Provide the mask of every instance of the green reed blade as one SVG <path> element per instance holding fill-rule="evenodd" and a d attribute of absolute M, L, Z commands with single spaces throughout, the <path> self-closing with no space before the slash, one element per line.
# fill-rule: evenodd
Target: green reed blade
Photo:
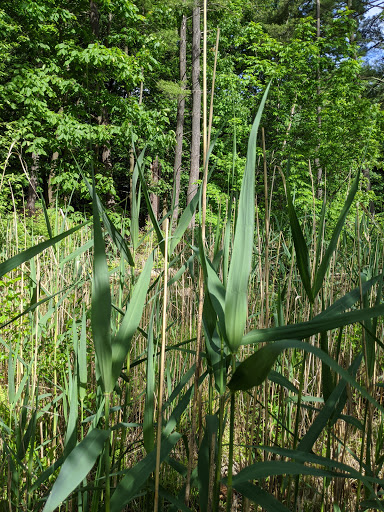
<path fill-rule="evenodd" d="M 13 353 L 10 345 L 9 349 L 8 364 L 8 398 L 9 404 L 14 405 L 15 403 L 16 392 L 15 387 L 15 368 L 17 361 L 17 359 L 13 357 Z"/>
<path fill-rule="evenodd" d="M 82 254 L 88 250 L 92 247 L 93 247 L 94 242 L 92 238 L 82 246 L 78 248 L 73 251 L 67 256 L 64 258 L 60 260 L 59 267 L 62 269 L 66 263 L 75 259 Z"/>
<path fill-rule="evenodd" d="M 216 314 L 221 336 L 222 335 L 227 341 L 226 334 L 226 327 L 225 304 L 226 291 L 217 274 L 214 270 L 209 260 L 204 257 L 204 262 L 203 267 L 205 270 L 206 284 L 210 298 L 210 302 Z M 212 318 L 210 318 L 209 322 L 212 322 Z"/>
<path fill-rule="evenodd" d="M 353 378 L 348 371 L 339 366 L 337 362 L 319 348 L 304 342 L 293 339 L 284 339 L 274 343 L 276 351 L 278 350 L 282 351 L 288 349 L 296 349 L 303 350 L 314 355 L 319 359 L 324 362 L 336 373 L 340 375 L 347 383 L 353 387 L 376 408 L 384 414 L 384 407 L 376 399 L 372 397 L 370 393 Z"/>
<path fill-rule="evenodd" d="M 96 197 L 94 197 L 93 204 L 94 246 L 94 252 L 92 294 L 91 322 L 93 339 L 97 360 L 102 382 L 103 390 L 106 394 L 112 392 L 116 381 L 113 377 L 112 368 L 112 353 L 110 323 L 111 319 L 111 300 L 109 276 L 104 241 L 102 233 Z"/>
<path fill-rule="evenodd" d="M 133 173 L 132 178 L 132 188 L 131 195 L 132 199 L 131 212 L 131 221 L 130 228 L 132 243 L 134 250 L 136 250 L 139 244 L 139 217 L 140 213 L 141 193 L 141 184 L 137 191 L 137 184 L 139 177 L 139 168 L 143 168 L 143 164 L 146 147 L 145 146 L 137 159 L 135 164 Z"/>
<path fill-rule="evenodd" d="M 115 383 L 120 373 L 130 347 L 132 338 L 136 331 L 140 323 L 144 307 L 151 275 L 151 271 L 153 266 L 153 253 L 151 253 L 148 258 L 143 270 L 138 280 L 133 289 L 130 302 L 127 307 L 126 312 L 117 333 L 112 342 L 112 379 Z"/>
<path fill-rule="evenodd" d="M 230 257 L 230 251 L 231 229 L 231 223 L 229 213 L 228 218 L 226 222 L 224 234 L 223 245 L 223 282 L 226 287 L 228 280 L 229 259 Z M 230 205 L 233 203 L 230 201 Z"/>
<path fill-rule="evenodd" d="M 86 395 L 87 385 L 87 361 L 86 328 L 86 323 L 87 321 L 85 308 L 83 312 L 80 338 L 77 362 L 78 364 L 78 388 L 79 396 L 80 400 L 84 400 Z"/>
<path fill-rule="evenodd" d="M 44 198 L 41 192 L 39 192 L 39 194 L 43 211 L 45 222 L 46 224 L 49 237 L 49 238 L 53 238 L 53 235 L 51 226 Z"/>
<path fill-rule="evenodd" d="M 98 211 L 103 221 L 104 226 L 111 238 L 116 247 L 124 257 L 130 266 L 135 266 L 135 264 L 131 253 L 124 239 L 120 233 L 116 228 L 113 223 L 110 219 L 94 187 L 92 187 L 86 178 L 80 170 L 84 182 L 88 190 L 90 195 L 93 200 L 93 209 Z"/>
<path fill-rule="evenodd" d="M 156 234 L 158 243 L 162 254 L 164 257 L 165 252 L 164 237 L 159 224 L 158 220 L 154 214 L 152 206 L 149 195 L 147 183 L 144 174 L 143 170 L 140 165 L 137 165 L 137 169 L 138 169 L 141 186 L 146 204 L 148 210 L 148 214 L 151 220 L 154 230 Z"/>
<path fill-rule="evenodd" d="M 247 160 L 241 188 L 236 227 L 225 297 L 225 329 L 228 345 L 232 353 L 236 352 L 241 343 L 244 332 L 247 317 L 248 295 L 248 283 L 251 267 L 253 250 L 255 205 L 255 177 L 257 134 L 264 106 L 270 87 L 270 83 L 266 89 L 252 127 L 248 143 Z"/>
<path fill-rule="evenodd" d="M 166 509 L 170 512 L 192 512 L 192 510 L 185 505 L 183 500 L 184 496 L 182 495 L 178 497 L 174 496 L 160 485 L 159 490 L 159 496 L 168 502 L 173 505 L 173 507 Z M 154 492 L 154 483 L 150 482 L 150 487 Z"/>
<path fill-rule="evenodd" d="M 0 263 L 0 278 L 6 274 L 27 261 L 31 260 L 33 257 L 42 252 L 46 249 L 54 245 L 78 230 L 90 223 L 90 220 L 84 223 L 74 227 L 61 234 L 46 241 L 40 243 L 8 259 L 2 263 Z"/>
<path fill-rule="evenodd" d="M 317 319 L 323 318 L 335 313 L 344 313 L 346 309 L 351 308 L 356 302 L 360 300 L 360 292 L 362 292 L 363 298 L 370 291 L 375 284 L 379 282 L 383 278 L 383 274 L 381 274 L 367 281 L 364 281 L 360 291 L 360 286 L 352 290 L 336 301 L 330 306 L 319 314 L 312 318 Z"/>
<path fill-rule="evenodd" d="M 277 371 L 271 370 L 268 375 L 268 380 L 286 388 L 288 390 L 297 395 L 299 393 L 299 389 L 287 379 L 287 378 Z"/>
<path fill-rule="evenodd" d="M 373 319 L 368 319 L 363 322 L 365 333 L 365 338 L 366 362 L 368 375 L 369 379 L 372 379 L 376 362 L 375 361 L 376 351 L 375 336 L 373 336 L 369 333 L 375 334 L 373 326 Z M 362 299 L 362 307 L 365 308 L 369 307 L 369 298 L 367 294 L 365 294 Z M 367 282 L 367 278 L 365 274 L 361 272 L 361 281 L 362 285 Z"/>
<path fill-rule="evenodd" d="M 309 475 L 319 477 L 328 477 L 353 478 L 349 473 L 334 471 L 331 469 L 325 469 L 316 467 L 306 466 L 300 463 L 296 462 L 276 460 L 259 462 L 246 467 L 233 477 L 233 486 L 235 487 L 240 483 L 246 482 L 251 480 L 268 478 L 269 476 L 284 475 Z"/>
<path fill-rule="evenodd" d="M 195 195 L 190 202 L 186 207 L 183 212 L 180 218 L 176 228 L 171 238 L 170 243 L 169 253 L 172 254 L 187 229 L 199 203 L 200 196 L 201 190 L 200 186 Z"/>
<path fill-rule="evenodd" d="M 311 278 L 309 254 L 307 245 L 293 204 L 288 177 L 287 176 L 286 185 L 286 192 L 287 198 L 289 219 L 294 245 L 296 253 L 297 265 L 302 282 L 310 302 L 313 303 L 314 299 L 311 286 Z"/>
<path fill-rule="evenodd" d="M 383 480 L 377 477 L 373 477 L 365 475 L 354 468 L 345 463 L 325 457 L 317 455 L 311 452 L 304 452 L 297 449 L 297 450 L 283 448 L 266 446 L 258 446 L 254 448 L 262 449 L 268 452 L 281 456 L 281 457 L 294 459 L 297 462 L 317 465 L 318 466 L 322 466 L 329 469 L 342 471 L 350 478 L 361 480 L 368 488 L 372 490 L 371 483 L 383 484 Z"/>
<path fill-rule="evenodd" d="M 332 255 L 336 249 L 339 237 L 349 211 L 358 189 L 360 174 L 360 170 L 356 175 L 339 217 L 328 247 L 318 269 L 316 271 L 312 291 L 313 297 L 316 297 L 322 286 L 325 275 L 329 267 Z"/>
<path fill-rule="evenodd" d="M 289 512 L 289 509 L 287 508 L 273 496 L 265 490 L 257 485 L 253 484 L 249 482 L 244 482 L 240 483 L 234 483 L 233 487 L 245 497 L 252 501 L 255 504 L 260 506 L 267 512 Z"/>
<path fill-rule="evenodd" d="M 199 510 L 202 512 L 206 512 L 208 509 L 210 475 L 210 467 L 214 464 L 214 460 L 211 460 L 211 450 L 212 438 L 214 438 L 215 447 L 217 448 L 217 436 L 219 425 L 219 420 L 217 415 L 206 415 L 205 422 L 206 427 L 204 437 L 199 449 L 198 458 L 198 466 L 197 480 L 199 492 L 199 502 L 200 506 Z"/>
<path fill-rule="evenodd" d="M 44 471 L 40 475 L 37 480 L 33 483 L 30 489 L 31 492 L 33 492 L 40 488 L 43 483 L 52 475 L 57 471 L 57 469 L 61 467 L 65 460 L 64 456 L 62 456 L 56 460 L 53 464 Z"/>
<path fill-rule="evenodd" d="M 83 480 L 91 470 L 103 450 L 105 442 L 109 439 L 110 431 L 108 430 L 93 429 L 87 435 L 70 453 L 65 459 L 59 474 L 53 486 L 43 510 L 43 512 L 53 512 L 70 494 Z"/>
<path fill-rule="evenodd" d="M 154 404 L 155 382 L 154 353 L 155 351 L 154 346 L 153 323 L 154 323 L 155 307 L 153 307 L 151 313 L 148 329 L 147 344 L 147 357 L 146 380 L 146 386 L 145 403 L 143 419 L 143 437 L 144 447 L 147 453 L 151 452 L 154 448 Z"/>
<path fill-rule="evenodd" d="M 288 339 L 303 339 L 318 333 L 335 329 L 347 325 L 363 321 L 370 318 L 375 318 L 384 315 L 384 304 L 370 308 L 356 310 L 341 314 L 334 313 L 327 315 L 318 316 L 309 321 L 284 326 L 274 327 L 266 329 L 256 329 L 251 331 L 244 336 L 242 342 L 243 345 L 263 342 L 267 342 Z"/>
<path fill-rule="evenodd" d="M 139 494 L 141 489 L 156 467 L 156 451 L 154 450 L 128 470 L 117 486 L 111 498 L 111 512 L 120 512 L 135 496 Z M 165 437 L 162 438 L 160 460 L 163 461 L 168 455 L 181 437 L 181 434 L 175 432 Z"/>
<path fill-rule="evenodd" d="M 317 269 L 318 267 L 319 261 L 321 254 L 321 250 L 324 239 L 324 228 L 325 224 L 326 210 L 327 200 L 326 193 L 324 193 L 322 208 L 320 216 L 320 221 L 318 229 L 318 234 L 316 242 L 316 254 L 315 267 L 313 268 Z"/>
<path fill-rule="evenodd" d="M 274 343 L 266 345 L 246 359 L 237 367 L 228 385 L 229 389 L 233 392 L 239 390 L 245 391 L 261 384 L 262 384 L 267 377 L 271 369 L 282 349 Z"/>
<path fill-rule="evenodd" d="M 77 373 L 78 357 L 77 351 L 78 344 L 78 340 L 76 319 L 73 317 L 72 330 L 72 339 L 75 350 L 74 372 L 72 377 L 70 371 L 70 362 L 68 362 L 68 377 L 71 381 L 71 385 L 69 391 L 69 414 L 68 416 L 66 433 L 64 443 L 64 456 L 68 455 L 75 447 L 77 442 L 77 437 L 78 405 L 78 377 Z"/>
<path fill-rule="evenodd" d="M 298 450 L 303 452 L 312 450 L 313 446 L 319 437 L 331 418 L 336 419 L 338 409 L 340 413 L 346 403 L 342 400 L 342 396 L 347 384 L 347 382 L 342 378 L 335 387 L 329 397 L 311 425 L 304 436 L 299 443 L 297 447 Z M 352 377 L 355 377 L 362 360 L 362 355 L 360 354 L 353 362 L 349 368 L 348 371 Z M 340 407 L 340 399 L 342 403 Z"/>

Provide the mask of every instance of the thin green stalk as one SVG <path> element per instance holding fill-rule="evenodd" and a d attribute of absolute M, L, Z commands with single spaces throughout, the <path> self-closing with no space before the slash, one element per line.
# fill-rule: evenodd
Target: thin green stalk
<path fill-rule="evenodd" d="M 231 392 L 230 417 L 230 426 L 229 449 L 228 472 L 227 495 L 227 500 L 226 511 L 231 512 L 232 506 L 232 497 L 233 491 L 232 486 L 233 464 L 233 458 L 234 436 L 234 428 L 235 406 L 235 392 Z"/>
<path fill-rule="evenodd" d="M 219 418 L 218 441 L 218 446 L 216 462 L 216 472 L 214 492 L 213 509 L 214 512 L 218 512 L 219 508 L 220 483 L 221 479 L 221 469 L 222 455 L 223 443 L 222 445 L 224 421 L 225 395 L 221 395 L 219 399 Z"/>

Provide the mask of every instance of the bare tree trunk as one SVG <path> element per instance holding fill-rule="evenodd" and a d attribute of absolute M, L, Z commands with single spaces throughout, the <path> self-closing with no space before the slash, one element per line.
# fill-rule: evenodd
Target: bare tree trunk
<path fill-rule="evenodd" d="M 199 78 L 200 76 L 200 50 L 201 40 L 200 17 L 200 7 L 195 4 L 192 20 L 193 25 L 192 48 L 192 128 L 191 151 L 191 164 L 188 188 L 187 193 L 187 205 L 192 200 L 197 191 L 198 186 L 196 183 L 199 178 L 200 158 L 200 142 L 201 130 L 200 126 L 201 112 L 201 91 Z M 192 227 L 195 223 L 194 216 L 191 222 Z"/>
<path fill-rule="evenodd" d="M 160 199 L 156 189 L 158 185 L 161 175 L 161 166 L 158 157 L 157 155 L 154 161 L 153 161 L 151 166 L 152 178 L 152 185 L 156 190 L 150 194 L 150 199 L 153 211 L 156 218 L 159 219 L 161 211 Z"/>
<path fill-rule="evenodd" d="M 186 25 L 187 19 L 185 15 L 182 16 L 180 31 L 180 46 L 179 55 L 180 77 L 182 92 L 178 99 L 177 119 L 176 136 L 176 142 L 174 168 L 174 187 L 173 204 L 174 208 L 173 215 L 173 222 L 176 223 L 178 216 L 178 209 L 180 194 L 180 184 L 182 165 L 183 137 L 185 106 L 185 96 L 184 91 L 186 88 Z"/>
<path fill-rule="evenodd" d="M 100 29 L 99 22 L 99 15 L 97 3 L 93 0 L 90 0 L 90 20 L 92 31 L 96 39 L 97 38 L 99 37 L 99 27 Z"/>
<path fill-rule="evenodd" d="M 317 197 L 320 199 L 323 195 L 322 181 L 323 171 L 320 160 L 319 155 L 315 159 L 315 164 L 317 171 Z M 316 10 L 317 32 L 317 39 L 320 40 L 320 0 L 316 0 Z M 317 69 L 317 94 L 318 102 L 320 99 L 320 64 L 318 64 Z M 320 141 L 321 119 L 321 108 L 318 104 L 317 111 L 317 117 L 319 133 L 318 137 Z M 317 153 L 320 149 L 320 142 L 317 147 Z"/>
<path fill-rule="evenodd" d="M 35 153 L 32 153 L 32 159 L 33 163 L 32 163 L 29 182 L 27 202 L 27 207 L 30 217 L 36 212 L 36 206 L 35 204 L 38 196 L 37 193 L 38 180 L 39 162 L 39 155 Z"/>

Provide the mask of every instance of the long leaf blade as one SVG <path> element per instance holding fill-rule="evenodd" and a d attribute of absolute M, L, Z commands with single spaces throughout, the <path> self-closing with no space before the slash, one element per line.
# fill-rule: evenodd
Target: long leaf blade
<path fill-rule="evenodd" d="M 361 309 L 341 314 L 323 315 L 315 318 L 310 321 L 294 324 L 263 329 L 256 329 L 249 332 L 243 337 L 242 344 L 249 344 L 263 342 L 268 342 L 289 339 L 303 339 L 318 333 L 335 329 L 340 327 L 358 322 L 362 322 L 367 319 L 379 317 L 384 315 L 384 304 L 370 308 Z"/>
<path fill-rule="evenodd" d="M 101 376 L 103 388 L 106 393 L 112 392 L 115 382 L 112 375 L 112 354 L 110 325 L 111 317 L 111 299 L 108 269 L 104 243 L 99 216 L 96 197 L 94 197 L 93 205 L 94 229 L 94 264 L 92 294 L 92 298 L 91 321 L 94 345 Z"/>
<path fill-rule="evenodd" d="M 244 332 L 247 317 L 248 291 L 248 282 L 251 268 L 253 248 L 255 206 L 255 176 L 257 133 L 264 107 L 270 87 L 270 83 L 265 91 L 253 125 L 249 139 L 246 165 L 241 188 L 237 221 L 231 261 L 229 270 L 225 302 L 225 320 L 227 340 L 230 349 L 234 354 L 240 345 Z"/>
<path fill-rule="evenodd" d="M 6 274 L 27 261 L 31 260 L 33 257 L 42 252 L 46 249 L 52 246 L 88 224 L 89 224 L 90 220 L 84 223 L 74 227 L 59 235 L 41 243 L 22 252 L 8 259 L 0 264 L 0 278 Z"/>
<path fill-rule="evenodd" d="M 304 288 L 310 301 L 313 302 L 314 298 L 311 287 L 310 267 L 309 254 L 308 249 L 293 203 L 290 190 L 289 181 L 287 178 L 286 183 L 286 191 L 290 224 L 293 239 L 296 253 L 297 265 Z"/>
<path fill-rule="evenodd" d="M 151 275 L 151 271 L 153 266 L 153 253 L 151 253 L 137 282 L 133 290 L 131 299 L 119 329 L 112 343 L 112 369 L 114 383 L 119 375 L 125 359 L 130 348 L 130 344 L 133 336 L 136 331 L 141 319 Z"/>
<path fill-rule="evenodd" d="M 110 432 L 104 430 L 94 429 L 76 446 L 68 456 L 63 464 L 60 472 L 45 505 L 43 512 L 53 512 L 83 480 L 92 468 L 103 449 L 105 441 L 109 438 Z"/>
<path fill-rule="evenodd" d="M 329 266 L 332 255 L 336 249 L 338 240 L 346 219 L 348 213 L 358 189 L 360 175 L 359 171 L 355 178 L 340 215 L 333 233 L 328 247 L 319 267 L 316 272 L 312 292 L 315 298 L 321 288 L 324 278 Z"/>

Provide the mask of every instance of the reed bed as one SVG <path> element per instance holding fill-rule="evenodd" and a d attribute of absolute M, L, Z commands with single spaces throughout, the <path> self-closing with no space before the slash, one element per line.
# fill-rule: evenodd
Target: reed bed
<path fill-rule="evenodd" d="M 200 200 L 198 195 L 168 235 L 152 213 L 143 172 L 143 154 L 138 158 L 133 179 L 134 191 L 129 233 L 115 229 L 92 184 L 87 183 L 93 204 L 93 220 L 75 224 L 63 211 L 45 212 L 47 236 L 27 232 L 17 212 L 2 228 L 3 239 L 0 269 L 1 322 L 0 399 L 1 456 L 0 461 L 0 511 L 121 511 L 168 510 L 319 511 L 384 510 L 382 499 L 384 453 L 382 342 L 383 237 L 381 229 L 355 199 L 360 177 L 356 171 L 337 222 L 328 222 L 326 208 L 314 211 L 310 219 L 298 219 L 288 179 L 284 179 L 288 209 L 273 213 L 255 203 L 256 138 L 265 96 L 250 135 L 247 163 L 240 195 L 206 239 L 199 225 L 193 235 L 188 227 Z M 140 199 L 144 200 L 152 218 L 149 232 L 139 230 Z M 199 307 L 199 275 L 204 289 L 203 302 Z M 198 328 L 202 331 L 203 344 L 197 348 Z"/>

